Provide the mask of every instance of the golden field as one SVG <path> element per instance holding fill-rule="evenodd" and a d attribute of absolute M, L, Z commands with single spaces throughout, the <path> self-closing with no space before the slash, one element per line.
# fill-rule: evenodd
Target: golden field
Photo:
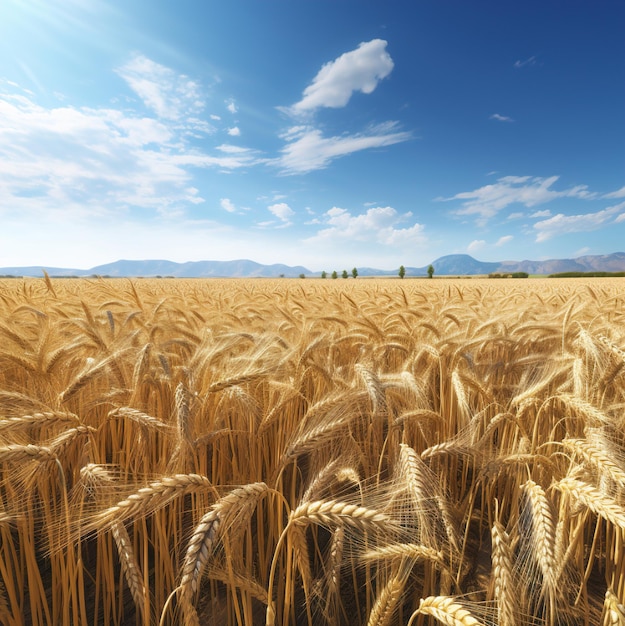
<path fill-rule="evenodd" d="M 306 625 L 610 625 L 625 625 L 625 279 L 428 280 L 370 279 L 343 280 L 51 279 L 0 280 L 0 623 L 8 625 Z"/>

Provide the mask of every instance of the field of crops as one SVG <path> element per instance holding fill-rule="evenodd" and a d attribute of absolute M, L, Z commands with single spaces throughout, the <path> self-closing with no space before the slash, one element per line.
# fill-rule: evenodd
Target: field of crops
<path fill-rule="evenodd" d="M 0 624 L 23 625 L 357 625 L 624 625 L 625 609 L 625 279 L 565 280 L 172 280 L 55 279 L 0 280 Z"/>

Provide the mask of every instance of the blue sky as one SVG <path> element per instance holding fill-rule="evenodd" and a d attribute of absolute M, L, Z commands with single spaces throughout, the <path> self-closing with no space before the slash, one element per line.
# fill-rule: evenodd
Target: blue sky
<path fill-rule="evenodd" d="M 86 268 L 120 259 L 221 260 L 248 258 L 264 263 L 302 264 L 315 271 L 335 268 L 421 266 L 445 254 L 468 253 L 481 260 L 514 260 L 570 257 L 625 251 L 625 3 L 619 1 L 527 0 L 523 2 L 436 0 L 415 2 L 387 0 L 179 0 L 2 0 L 0 11 L 0 266 L 34 265 Z"/>

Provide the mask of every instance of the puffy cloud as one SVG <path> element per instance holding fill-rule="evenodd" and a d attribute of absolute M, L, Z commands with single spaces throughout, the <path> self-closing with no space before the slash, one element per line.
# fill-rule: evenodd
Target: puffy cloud
<path fill-rule="evenodd" d="M 220 201 L 220 205 L 222 209 L 226 210 L 228 212 L 232 213 L 236 211 L 236 207 L 235 206 L 229 198 L 222 198 Z"/>
<path fill-rule="evenodd" d="M 287 203 L 282 202 L 271 205 L 268 208 L 269 211 L 283 222 L 290 224 L 290 219 L 295 213 L 289 206 Z"/>
<path fill-rule="evenodd" d="M 480 250 L 485 247 L 487 241 L 483 240 L 473 240 L 467 247 L 467 251 L 472 253 Z"/>
<path fill-rule="evenodd" d="M 357 215 L 353 215 L 346 209 L 334 207 L 325 213 L 322 218 L 323 222 L 327 227 L 322 229 L 313 237 L 307 241 L 312 242 L 324 241 L 328 242 L 349 241 L 371 242 L 398 247 L 424 243 L 423 225 L 416 223 L 406 228 L 400 228 L 396 226 L 412 217 L 412 213 L 399 214 L 392 206 L 370 208 L 364 213 Z"/>
<path fill-rule="evenodd" d="M 408 140 L 411 136 L 408 132 L 398 131 L 396 123 L 391 122 L 371 127 L 367 132 L 350 135 L 324 137 L 320 130 L 309 126 L 298 126 L 290 128 L 283 136 L 288 142 L 282 150 L 282 155 L 276 162 L 283 171 L 290 174 L 303 173 L 324 168 L 335 159 L 365 149 L 387 146 Z"/>
<path fill-rule="evenodd" d="M 227 100 L 225 101 L 227 110 L 231 113 L 234 114 L 238 112 L 238 109 L 236 105 L 234 100 L 230 99 L 232 100 Z"/>
<path fill-rule="evenodd" d="M 233 136 L 240 136 L 241 134 L 241 132 L 239 128 L 235 126 L 236 127 L 229 128 L 227 132 L 228 132 L 228 135 Z"/>
<path fill-rule="evenodd" d="M 358 91 L 368 94 L 373 92 L 381 80 L 390 74 L 394 65 L 390 56 L 386 50 L 387 42 L 379 38 L 368 42 L 363 42 L 354 50 L 343 54 L 334 60 L 324 65 L 315 77 L 310 85 L 304 90 L 302 99 L 291 107 L 290 111 L 295 114 L 309 112 L 321 107 L 341 108 L 345 106 L 350 99 L 353 92 Z"/>

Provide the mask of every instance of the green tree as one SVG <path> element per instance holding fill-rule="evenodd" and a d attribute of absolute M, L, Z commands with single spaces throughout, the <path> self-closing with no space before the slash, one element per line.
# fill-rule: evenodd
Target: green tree
<path fill-rule="evenodd" d="M 405 268 L 402 264 L 399 269 L 398 275 L 402 280 L 404 278 L 406 271 L 405 272 Z"/>
<path fill-rule="evenodd" d="M 321 272 L 321 278 L 324 279 L 327 277 L 327 274 L 325 270 Z"/>
<path fill-rule="evenodd" d="M 431 279 L 433 276 L 434 272 L 434 268 L 432 264 L 430 264 L 427 269 L 428 277 Z"/>
<path fill-rule="evenodd" d="M 338 276 L 337 272 L 335 271 L 333 271 L 331 277 L 332 279 L 336 279 Z"/>
<path fill-rule="evenodd" d="M 304 273 L 300 273 L 299 276 L 299 278 L 304 279 L 306 277 Z"/>
<path fill-rule="evenodd" d="M 358 274 L 358 271 L 356 267 L 354 267 L 351 272 L 352 275 L 354 279 L 357 278 Z"/>
<path fill-rule="evenodd" d="M 343 270 L 342 274 L 342 278 L 347 279 L 348 277 L 348 272 L 345 270 Z"/>

